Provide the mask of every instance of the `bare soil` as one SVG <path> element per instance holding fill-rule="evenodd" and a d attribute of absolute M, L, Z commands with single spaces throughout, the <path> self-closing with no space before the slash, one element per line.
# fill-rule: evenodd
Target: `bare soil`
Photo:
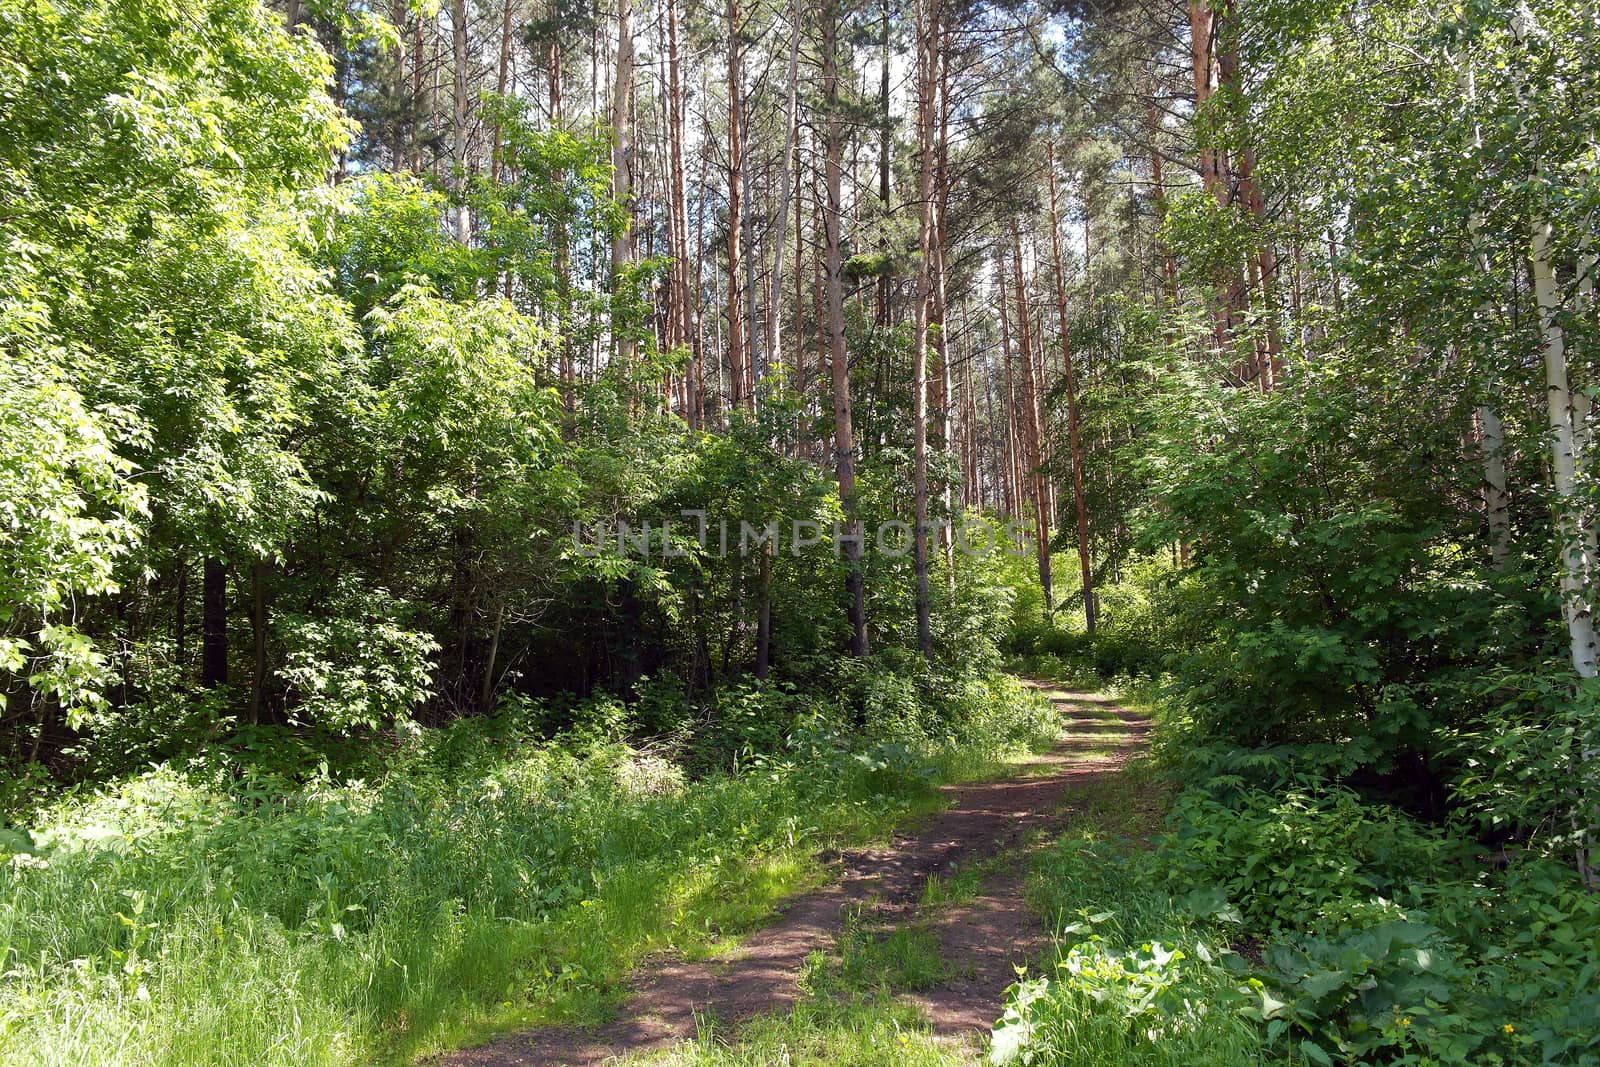
<path fill-rule="evenodd" d="M 1097 696 L 1062 692 L 1040 685 L 1062 714 L 1066 737 L 1057 747 L 1024 763 L 1018 776 L 945 788 L 948 807 L 890 845 L 842 853 L 829 884 L 789 900 L 772 924 L 750 935 L 729 955 L 707 960 L 654 959 L 634 977 L 632 994 L 614 1020 L 594 1029 L 554 1028 L 513 1035 L 431 1060 L 436 1067 L 591 1067 L 628 1054 L 660 1050 L 695 1035 L 698 1017 L 712 1017 L 725 1025 L 792 1006 L 802 994 L 796 981 L 809 954 L 831 948 L 849 909 L 864 910 L 876 921 L 914 915 L 928 878 L 1017 849 L 1030 836 L 1059 824 L 1078 794 L 1119 771 L 1145 744 L 1149 722 Z M 970 899 L 929 910 L 922 922 L 938 936 L 941 957 L 956 966 L 940 986 L 906 996 L 925 1012 L 932 1032 L 978 1051 L 1020 966 L 1047 948 L 1042 925 L 1023 901 L 1023 862 L 1004 864 Z"/>

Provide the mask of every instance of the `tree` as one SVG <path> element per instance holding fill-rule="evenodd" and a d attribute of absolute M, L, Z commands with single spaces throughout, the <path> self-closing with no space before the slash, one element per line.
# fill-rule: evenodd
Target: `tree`
<path fill-rule="evenodd" d="M 728 77 L 727 169 L 728 179 L 728 227 L 727 344 L 731 404 L 735 408 L 754 405 L 753 380 L 741 284 L 744 229 L 743 194 L 745 160 L 743 147 L 744 93 L 741 59 L 742 29 L 739 0 L 727 0 Z"/>
<path fill-rule="evenodd" d="M 838 67 L 839 32 L 841 17 L 839 0 L 826 0 L 820 13 L 825 203 L 823 211 L 824 263 L 828 344 L 832 379 L 834 460 L 844 519 L 842 535 L 846 569 L 847 614 L 850 626 L 849 652 L 858 658 L 869 653 L 863 565 L 864 536 L 856 515 L 855 444 L 852 423 L 850 368 L 846 343 L 843 305 L 842 188 L 844 137 Z"/>
<path fill-rule="evenodd" d="M 1033 332 L 1023 266 L 1020 229 L 1013 223 L 1012 234 L 1012 267 L 1016 298 L 1017 343 L 1021 372 L 1019 399 L 1022 409 L 1022 443 L 1020 473 L 1032 495 L 1038 572 L 1047 616 L 1054 610 L 1051 570 L 1050 547 L 1052 519 L 1043 461 L 1039 403 L 1040 393 L 1034 359 Z"/>
<path fill-rule="evenodd" d="M 930 313 L 934 308 L 933 271 L 938 237 L 935 218 L 934 180 L 936 144 L 939 27 L 936 0 L 922 0 L 918 7 L 918 178 L 919 258 L 912 344 L 914 529 L 915 605 L 919 649 L 931 663 L 933 656 L 929 579 L 928 390 L 928 360 Z"/>
<path fill-rule="evenodd" d="M 633 209 L 631 202 L 633 186 L 633 152 L 632 135 L 634 43 L 630 0 L 618 0 L 618 39 L 614 90 L 611 111 L 612 155 L 613 176 L 612 197 L 624 210 L 622 222 L 613 235 L 611 245 L 611 270 L 614 286 L 624 277 L 632 257 Z M 633 360 L 636 345 L 630 330 L 618 331 L 618 357 L 626 362 Z"/>
<path fill-rule="evenodd" d="M 1070 337 L 1065 280 L 1061 250 L 1056 191 L 1054 142 L 1047 140 L 1045 166 L 1049 205 L 1049 215 L 1058 317 L 1059 341 L 1062 347 L 1063 384 L 1068 418 L 1069 458 L 1072 478 L 1081 582 L 1087 632 L 1095 632 L 1096 616 L 1092 574 L 1088 518 L 1084 487 L 1084 453 L 1078 413 L 1078 390 Z"/>

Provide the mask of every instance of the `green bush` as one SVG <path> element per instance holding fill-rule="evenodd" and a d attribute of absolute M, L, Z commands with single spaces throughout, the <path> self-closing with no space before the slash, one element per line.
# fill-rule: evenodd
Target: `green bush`
<path fill-rule="evenodd" d="M 1393 807 L 1363 801 L 1356 793 L 1295 769 L 1289 756 L 1255 754 L 1232 761 L 1280 784 L 1271 789 L 1251 786 L 1238 774 L 1218 774 L 1183 792 L 1174 806 L 1171 832 L 1157 843 L 1157 868 L 1174 892 L 1201 886 L 1237 906 L 1249 931 L 1267 939 L 1261 964 L 1238 990 L 1248 998 L 1241 1011 L 1264 1025 L 1267 1039 L 1312 1061 L 1480 1064 L 1600 1062 L 1600 1037 L 1592 1023 L 1600 1010 L 1600 903 L 1567 867 L 1530 856 L 1495 870 L 1474 843 L 1422 825 Z"/>
<path fill-rule="evenodd" d="M 1139 850 L 1121 849 L 1091 838 L 1062 840 L 1036 860 L 1028 897 L 1052 922 L 1059 958 L 1039 976 L 1026 978 L 1010 988 L 1004 1013 L 995 1028 L 990 1060 L 996 1064 L 1118 1066 L 1123 1064 L 1238 1065 L 1267 1062 L 1260 1033 L 1232 1007 L 1243 1002 L 1235 974 L 1222 964 L 1232 956 L 1227 939 L 1238 916 L 1207 902 L 1175 897 L 1161 887 L 1157 858 Z"/>
<path fill-rule="evenodd" d="M 1393 807 L 1366 804 L 1351 790 L 1324 783 L 1320 789 L 1274 793 L 1251 789 L 1225 803 L 1199 788 L 1183 792 L 1174 804 L 1172 833 L 1159 846 L 1170 861 L 1165 876 L 1169 887 L 1220 886 L 1239 905 L 1253 928 L 1274 933 L 1287 930 L 1331 931 L 1370 917 L 1375 899 L 1413 903 L 1418 899 L 1417 884 L 1427 879 L 1459 844 L 1428 832 Z"/>

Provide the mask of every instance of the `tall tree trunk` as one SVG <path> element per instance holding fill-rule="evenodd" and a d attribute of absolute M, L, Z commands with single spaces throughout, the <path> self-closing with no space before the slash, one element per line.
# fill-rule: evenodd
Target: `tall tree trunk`
<path fill-rule="evenodd" d="M 1069 447 L 1074 499 L 1081 582 L 1087 633 L 1095 633 L 1097 613 L 1093 585 L 1087 511 L 1084 489 L 1084 454 L 1079 425 L 1076 378 L 1069 332 L 1066 290 L 1060 240 L 1053 142 L 1046 142 L 1046 168 L 1058 319 L 1068 420 Z"/>
<path fill-rule="evenodd" d="M 825 113 L 824 145 L 826 204 L 823 216 L 824 230 L 826 294 L 834 412 L 834 455 L 845 528 L 843 542 L 847 571 L 848 618 L 851 632 L 849 651 L 856 658 L 867 655 L 869 647 L 865 607 L 863 560 L 863 533 L 856 515 L 854 455 L 850 377 L 843 314 L 842 195 L 844 133 L 841 113 L 838 65 L 839 0 L 824 0 L 822 11 L 822 87 Z"/>
<path fill-rule="evenodd" d="M 684 151 L 686 105 L 680 51 L 677 0 L 667 0 L 666 12 L 668 55 L 669 168 L 670 172 L 669 214 L 673 222 L 672 267 L 670 273 L 670 312 L 673 324 L 671 343 L 675 346 L 691 344 L 694 330 L 689 276 L 688 219 Z M 692 361 L 684 376 L 686 416 L 691 429 L 699 429 L 702 424 L 703 409 L 696 363 Z"/>
<path fill-rule="evenodd" d="M 514 16 L 516 0 L 502 0 L 499 54 L 496 79 L 496 95 L 505 99 L 510 87 L 510 78 Z M 498 122 L 494 125 L 494 142 L 491 160 L 491 175 L 494 182 L 499 183 L 503 169 L 503 132 Z M 399 0 L 402 6 L 406 0 Z"/>
<path fill-rule="evenodd" d="M 786 81 L 785 145 L 780 167 L 778 204 L 774 219 L 776 229 L 773 239 L 772 272 L 767 313 L 766 345 L 767 359 L 776 363 L 780 361 L 781 343 L 781 303 L 788 218 L 793 186 L 793 168 L 797 167 L 796 144 L 798 125 L 798 62 L 802 12 L 800 0 L 793 0 L 790 17 L 791 38 Z M 796 242 L 800 239 L 797 226 Z"/>
<path fill-rule="evenodd" d="M 950 109 L 948 46 L 949 26 L 935 0 L 929 0 L 934 6 L 932 17 L 934 40 L 931 52 L 936 71 L 936 120 L 934 140 L 932 281 L 930 319 L 937 329 L 931 341 L 936 370 L 932 375 L 934 432 L 935 447 L 947 456 L 952 452 L 951 421 L 952 382 L 947 333 L 947 214 L 950 186 L 948 159 L 948 133 Z M 949 478 L 940 481 L 939 493 L 946 521 L 940 526 L 940 544 L 944 560 L 947 589 L 953 595 L 955 591 L 954 544 L 952 484 Z"/>
<path fill-rule="evenodd" d="M 611 264 L 613 295 L 632 258 L 633 205 L 633 156 L 632 133 L 633 63 L 634 48 L 631 0 L 618 0 L 618 37 L 614 88 L 611 112 L 613 181 L 613 196 L 623 208 L 622 224 L 611 239 Z M 613 325 L 619 358 L 627 365 L 632 362 L 637 347 L 632 335 L 633 323 L 625 323 L 621 331 L 615 329 L 615 308 L 613 308 Z"/>
<path fill-rule="evenodd" d="M 1573 667 L 1581 677 L 1596 677 L 1596 641 L 1589 594 L 1592 561 L 1587 552 L 1576 473 L 1577 461 L 1572 396 L 1568 376 L 1564 331 L 1557 317 L 1562 313 L 1562 298 L 1552 262 L 1552 226 L 1548 220 L 1535 219 L 1530 256 L 1543 345 L 1543 357 L 1547 387 L 1547 411 L 1551 437 L 1553 481 L 1556 496 L 1557 530 L 1561 545 L 1561 591 Z"/>
<path fill-rule="evenodd" d="M 980 477 L 978 442 L 978 407 L 973 376 L 974 346 L 968 315 L 968 302 L 962 301 L 961 308 L 963 354 L 960 360 L 961 376 L 962 415 L 959 436 L 961 443 L 964 488 L 963 503 L 967 507 L 982 508 L 984 502 Z"/>
<path fill-rule="evenodd" d="M 422 145 L 424 139 L 416 128 L 420 120 L 419 112 L 424 108 L 425 98 L 424 42 L 423 19 L 418 16 L 413 18 L 411 56 L 412 128 L 410 132 L 410 168 L 413 174 L 420 174 L 422 169 Z M 429 111 L 433 106 L 428 102 Z"/>
<path fill-rule="evenodd" d="M 878 102 L 879 141 L 878 150 L 878 195 L 881 210 L 886 217 L 890 212 L 893 122 L 891 112 L 891 30 L 892 24 L 890 0 L 881 0 L 880 68 Z M 880 329 L 887 328 L 891 320 L 891 294 L 892 282 L 888 271 L 884 270 L 879 275 L 876 286 L 875 324 Z M 886 256 L 888 251 L 886 237 L 879 236 L 878 245 L 879 256 Z"/>
<path fill-rule="evenodd" d="M 807 460 L 811 458 L 810 436 L 807 430 L 808 414 L 810 406 L 806 365 L 806 342 L 804 326 L 805 294 L 804 266 L 803 197 L 796 194 L 793 198 L 794 214 L 794 385 L 798 408 L 796 432 L 796 453 L 799 458 Z M 795 176 L 797 184 L 801 176 L 801 160 L 798 151 L 795 157 Z"/>
<path fill-rule="evenodd" d="M 974 432 L 975 446 L 974 463 L 979 479 L 979 506 L 1001 511 L 1004 506 L 1004 477 L 1002 467 L 1006 459 L 1006 444 L 1002 440 L 996 448 L 995 436 L 1004 432 L 997 419 L 995 376 L 991 368 L 980 376 L 983 383 L 983 423 L 990 445 L 991 461 L 987 469 L 983 462 L 984 435 L 975 425 Z M 1000 492 L 996 492 L 997 482 Z"/>
<path fill-rule="evenodd" d="M 1035 371 L 1027 287 L 1022 265 L 1020 231 L 1014 223 L 1012 231 L 1014 279 L 1017 295 L 1018 339 L 1022 370 L 1021 399 L 1024 408 L 1022 418 L 1025 446 L 1025 464 L 1031 484 L 1034 506 L 1039 578 L 1047 617 L 1053 614 L 1054 607 L 1050 552 L 1051 519 L 1048 489 L 1042 463 L 1042 457 L 1038 378 Z"/>
<path fill-rule="evenodd" d="M 815 329 L 817 385 L 818 414 L 830 408 L 831 373 L 829 369 L 831 352 L 831 332 L 825 296 L 825 238 L 823 182 L 822 173 L 813 167 L 812 196 L 813 204 L 812 227 L 814 245 L 811 300 Z M 818 438 L 818 444 L 823 462 L 832 454 L 833 440 L 831 433 Z"/>
<path fill-rule="evenodd" d="M 746 373 L 745 392 L 752 408 L 759 406 L 756 386 L 763 376 L 766 352 L 757 351 L 758 336 L 765 332 L 758 326 L 757 300 L 760 289 L 757 278 L 759 257 L 752 253 L 758 246 L 755 228 L 755 213 L 746 209 L 743 213 L 744 237 L 744 287 L 745 317 L 744 332 L 746 355 Z M 742 161 L 745 173 L 743 183 L 747 190 L 751 187 L 750 165 L 751 159 L 750 152 L 742 152 Z"/>
<path fill-rule="evenodd" d="M 1007 514 L 1013 520 L 1020 520 L 1023 514 L 1020 501 L 1022 480 L 1021 471 L 1023 466 L 1018 425 L 1016 375 L 1011 333 L 1009 327 L 1008 274 L 1004 255 L 1002 251 L 996 258 L 995 271 L 998 282 L 998 314 L 1001 336 L 1001 348 L 1004 365 L 1006 426 L 1004 489 Z"/>
<path fill-rule="evenodd" d="M 1213 49 L 1216 17 L 1210 0 L 1188 0 L 1187 8 L 1189 19 L 1194 104 L 1197 114 L 1211 97 L 1214 70 Z M 1229 195 L 1222 177 L 1221 156 L 1218 150 L 1201 137 L 1197 136 L 1197 167 L 1202 186 L 1224 208 L 1228 203 Z M 1229 280 L 1213 279 L 1223 291 L 1225 297 L 1220 301 L 1212 299 L 1213 341 L 1218 350 L 1225 350 L 1231 342 L 1232 324 L 1230 309 L 1232 295 Z"/>
<path fill-rule="evenodd" d="M 703 123 L 698 187 L 702 192 L 696 217 L 695 258 L 691 273 L 692 285 L 690 300 L 691 343 L 694 351 L 693 364 L 695 388 L 700 410 L 699 420 L 703 429 L 707 424 L 706 384 L 706 350 L 703 337 L 705 317 L 701 305 L 701 281 L 704 277 L 707 243 L 705 230 L 707 213 L 703 194 L 709 184 L 710 162 Z M 702 76 L 701 92 L 702 98 L 707 90 L 707 80 Z M 720 336 L 711 351 L 721 352 Z M 713 379 L 720 381 L 720 369 L 714 369 Z M 719 320 L 712 315 L 714 328 Z M 719 355 L 716 368 L 721 368 Z"/>
<path fill-rule="evenodd" d="M 1256 232 L 1257 246 L 1244 271 L 1251 284 L 1246 286 L 1236 282 L 1229 303 L 1230 314 L 1237 318 L 1246 310 L 1252 290 L 1258 297 L 1267 328 L 1261 339 L 1256 375 L 1263 391 L 1274 388 L 1282 370 L 1282 342 L 1277 322 L 1276 289 L 1278 267 L 1276 250 L 1266 229 L 1267 222 L 1264 196 L 1254 177 L 1255 151 L 1247 142 L 1238 152 L 1232 177 L 1235 188 L 1230 195 L 1245 207 Z M 1239 68 L 1240 26 L 1240 6 L 1235 2 L 1217 19 L 1219 84 L 1231 91 L 1231 98 L 1239 103 L 1234 119 L 1241 127 L 1247 124 L 1247 116 L 1239 97 L 1242 87 Z"/>
<path fill-rule="evenodd" d="M 556 300 L 553 329 L 558 356 L 563 406 L 569 414 L 576 410 L 576 360 L 568 323 L 572 310 L 569 238 L 565 219 L 557 219 L 552 227 L 553 262 L 552 267 L 555 278 Z M 563 54 L 558 34 L 552 33 L 547 49 L 547 73 L 549 121 L 551 131 L 565 130 Z M 557 186 L 564 181 L 564 171 L 558 170 L 552 175 Z"/>
<path fill-rule="evenodd" d="M 1194 102 L 1197 112 L 1210 97 L 1212 86 L 1212 44 L 1214 17 L 1209 0 L 1188 0 L 1187 7 L 1189 20 Z M 1217 154 L 1214 148 L 1203 142 L 1198 145 L 1198 171 L 1203 187 L 1217 196 L 1221 182 Z"/>
<path fill-rule="evenodd" d="M 741 283 L 743 230 L 743 106 L 739 0 L 728 0 L 727 13 L 728 50 L 728 201 L 729 221 L 728 244 L 728 355 L 730 398 L 733 407 L 754 406 L 746 390 L 749 354 L 745 334 L 745 309 L 742 305 Z"/>
<path fill-rule="evenodd" d="M 933 303 L 932 280 L 935 234 L 933 183 L 935 163 L 937 16 L 932 7 L 936 0 L 920 0 L 918 7 L 918 149 L 919 263 L 914 311 L 913 348 L 913 455 L 915 611 L 919 649 L 931 664 L 933 658 L 929 572 L 929 503 L 927 426 L 929 313 Z"/>
<path fill-rule="evenodd" d="M 227 586 L 227 568 L 221 559 L 207 556 L 203 565 L 202 610 L 202 650 L 201 685 L 207 689 L 225 685 L 228 681 Z"/>
<path fill-rule="evenodd" d="M 470 242 L 472 228 L 470 210 L 466 203 L 468 154 L 469 150 L 470 122 L 468 37 L 468 0 L 451 0 L 450 17 L 452 33 L 453 89 L 452 159 L 455 170 L 452 180 L 460 198 L 456 211 L 455 230 L 456 240 L 464 245 Z"/>
<path fill-rule="evenodd" d="M 406 100 L 406 89 L 408 78 L 405 46 L 399 42 L 407 24 L 408 12 L 408 0 L 391 0 L 389 20 L 395 30 L 397 38 L 392 47 L 393 66 L 386 89 L 392 96 L 392 104 L 395 108 L 394 116 L 387 135 L 391 171 L 398 172 L 406 168 L 406 113 L 397 105 Z"/>

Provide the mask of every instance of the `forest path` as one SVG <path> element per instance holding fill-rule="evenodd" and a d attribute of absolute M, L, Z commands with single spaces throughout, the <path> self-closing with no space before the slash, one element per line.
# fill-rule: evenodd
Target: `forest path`
<path fill-rule="evenodd" d="M 700 1020 L 711 1017 L 722 1028 L 760 1014 L 791 1009 L 804 995 L 798 979 L 811 953 L 830 953 L 848 921 L 880 930 L 916 922 L 937 937 L 940 958 L 952 965 L 937 984 L 902 996 L 921 1009 L 933 1034 L 970 1049 L 975 1061 L 1018 966 L 1048 948 L 1042 925 L 1023 901 L 1025 865 L 1020 854 L 1030 837 L 1061 824 L 1079 797 L 1091 794 L 1144 748 L 1150 723 L 1099 695 L 1064 691 L 1044 683 L 1028 682 L 1054 702 L 1062 717 L 1063 739 L 1048 752 L 1025 760 L 1012 777 L 943 787 L 948 807 L 887 845 L 848 851 L 836 859 L 829 884 L 786 901 L 775 920 L 716 957 L 689 962 L 669 957 L 654 959 L 634 977 L 633 992 L 614 1020 L 592 1029 L 554 1028 L 516 1034 L 429 1060 L 433 1067 L 588 1067 L 661 1050 L 696 1036 Z M 946 885 L 957 871 L 974 872 L 982 877 L 965 892 L 947 894 L 944 902 L 925 902 L 930 875 Z"/>

